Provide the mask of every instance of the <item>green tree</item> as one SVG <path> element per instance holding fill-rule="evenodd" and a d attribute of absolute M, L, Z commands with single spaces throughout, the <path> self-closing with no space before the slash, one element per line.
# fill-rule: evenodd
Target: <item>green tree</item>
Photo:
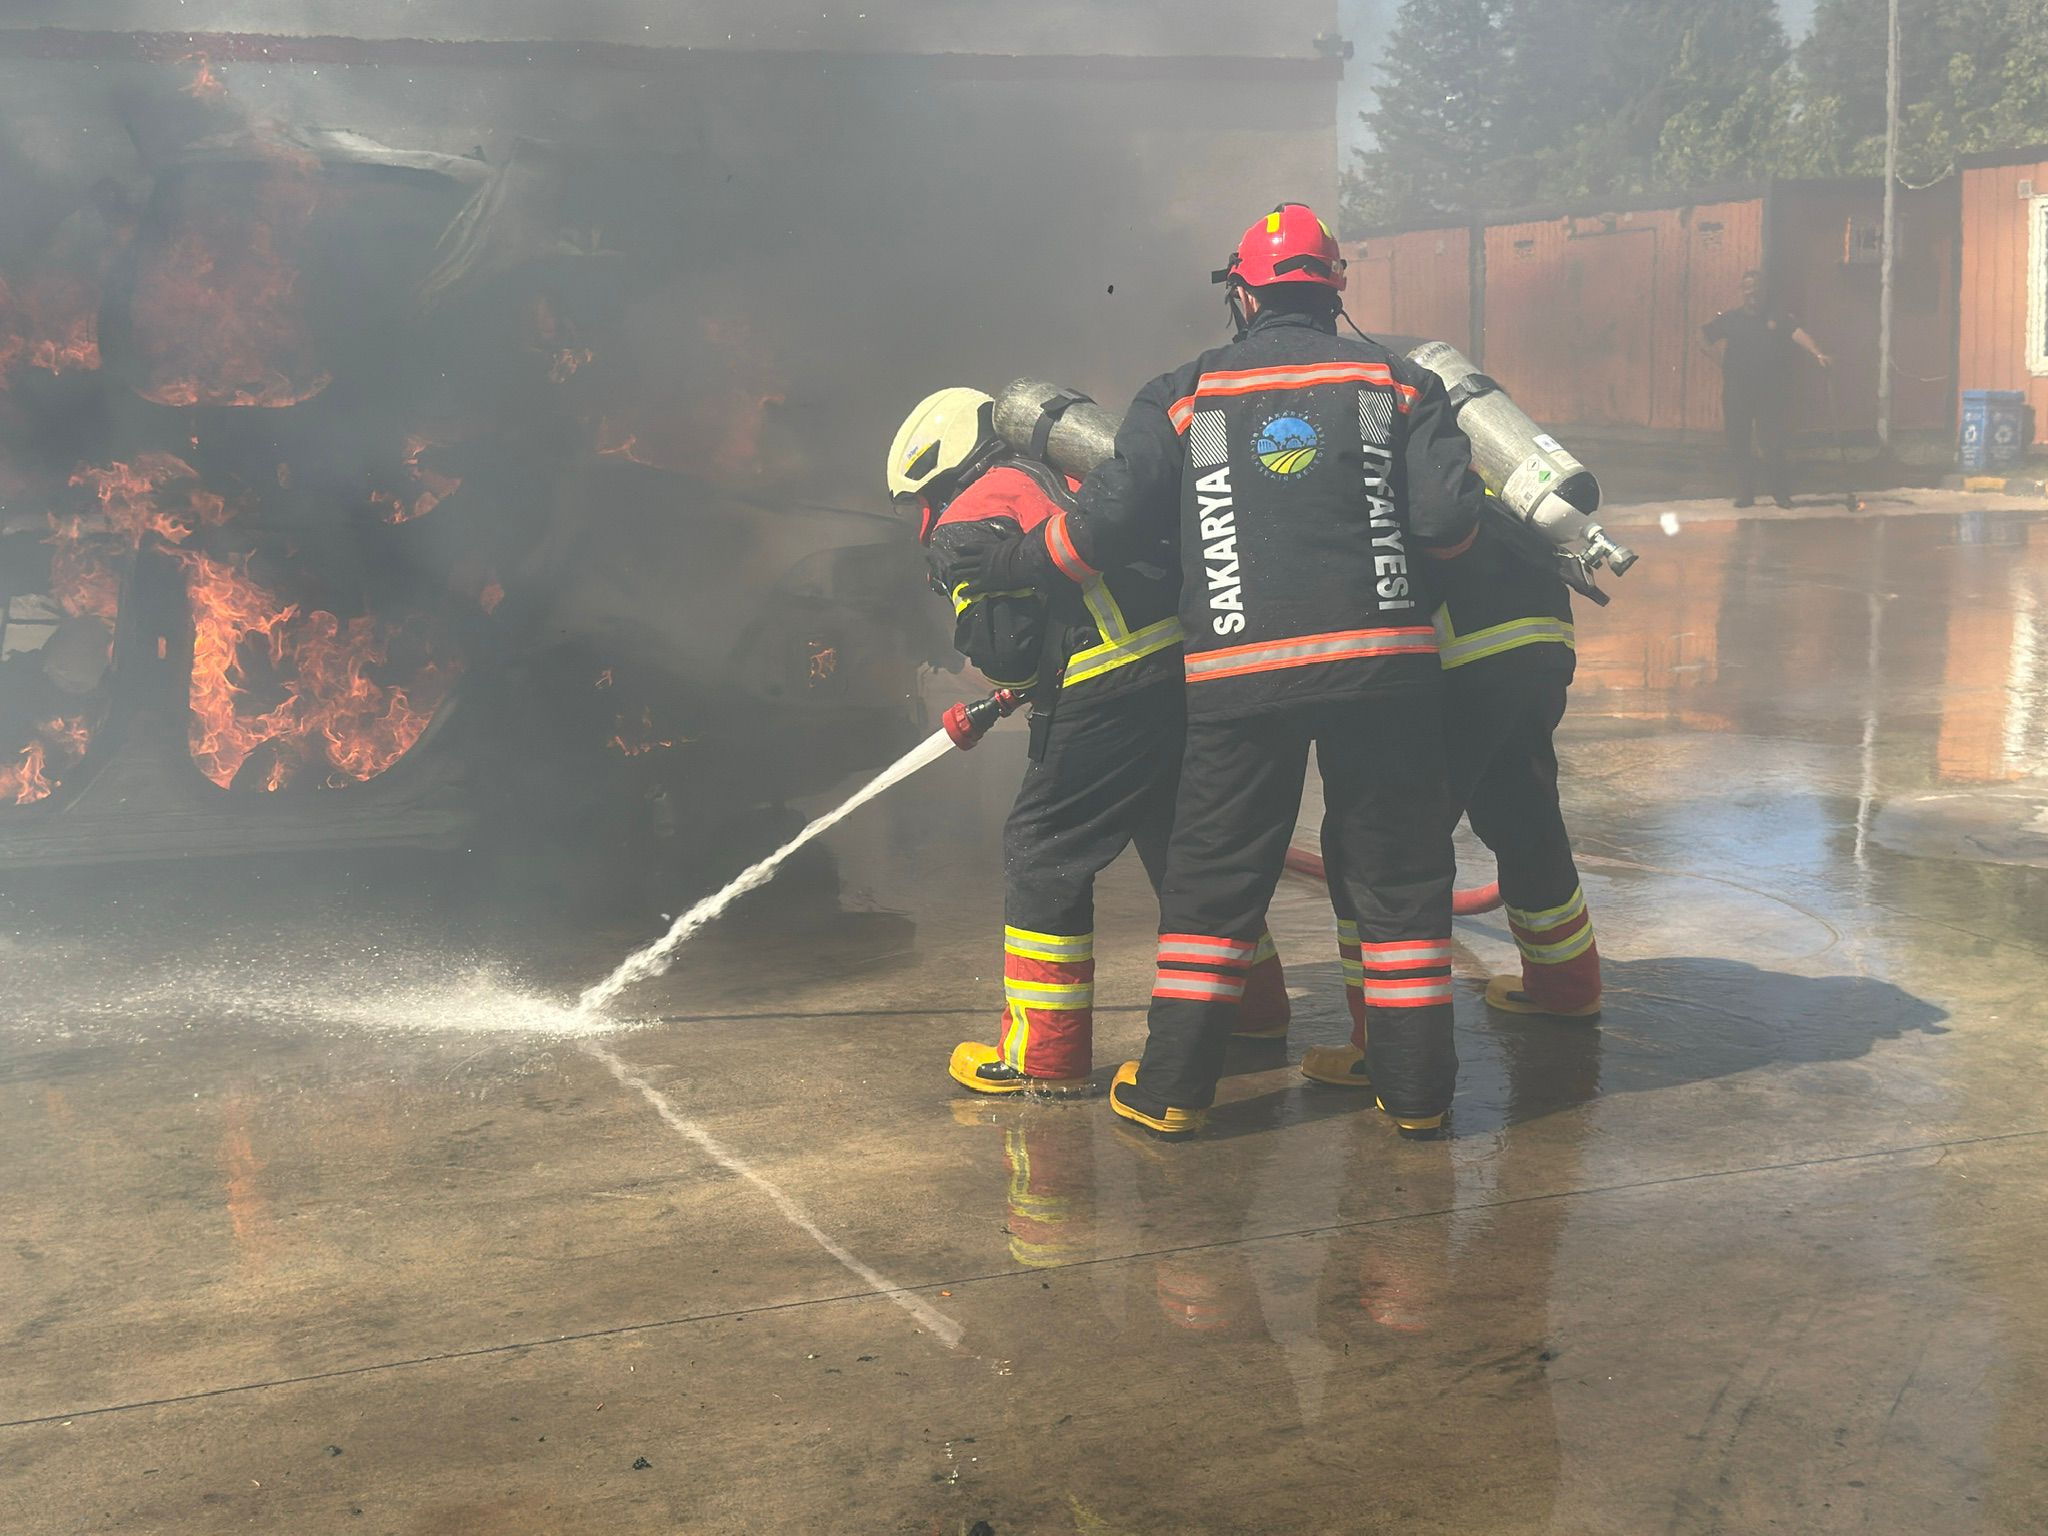
<path fill-rule="evenodd" d="M 1541 199 L 1643 192 L 1666 184 L 1663 165 L 1668 126 L 1678 118 L 1694 136 L 1710 125 L 1721 142 L 1711 158 L 1735 168 L 1752 155 L 1745 136 L 1771 120 L 1769 83 L 1789 54 L 1774 0 L 1515 0 L 1506 25 L 1513 53 L 1510 99 L 1528 130 L 1521 178 Z"/>
<path fill-rule="evenodd" d="M 2048 0 L 1901 0 L 1901 175 L 1910 182 L 1930 181 L 1948 173 L 1960 155 L 2048 140 Z M 1822 159 L 1829 168 L 1860 174 L 1879 174 L 1884 164 L 1886 0 L 1822 0 L 1811 35 L 1799 50 L 1803 114 L 1813 117 L 1808 142 L 1828 141 Z"/>
<path fill-rule="evenodd" d="M 1378 68 L 1381 78 L 1374 109 L 1362 115 L 1375 138 L 1346 176 L 1342 221 L 1350 232 L 1381 224 L 1467 215 L 1495 204 L 1501 192 L 1503 47 L 1501 34 L 1502 0 L 1403 0 Z"/>

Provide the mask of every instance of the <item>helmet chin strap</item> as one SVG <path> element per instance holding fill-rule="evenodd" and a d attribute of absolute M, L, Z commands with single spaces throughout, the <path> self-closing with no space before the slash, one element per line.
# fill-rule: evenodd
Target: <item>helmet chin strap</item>
<path fill-rule="evenodd" d="M 1226 306 L 1234 327 L 1234 340 L 1242 341 L 1248 333 L 1250 318 L 1245 309 L 1242 300 L 1242 285 L 1232 280 L 1227 289 L 1226 296 Z"/>

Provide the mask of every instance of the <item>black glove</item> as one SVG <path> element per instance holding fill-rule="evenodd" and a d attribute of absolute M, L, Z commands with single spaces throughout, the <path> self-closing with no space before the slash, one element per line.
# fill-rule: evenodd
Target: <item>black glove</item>
<path fill-rule="evenodd" d="M 1035 534 L 1017 533 L 988 539 L 957 552 L 953 571 L 964 584 L 968 597 L 1032 589 L 1036 584 L 1031 568 L 1032 545 L 1038 540 Z"/>

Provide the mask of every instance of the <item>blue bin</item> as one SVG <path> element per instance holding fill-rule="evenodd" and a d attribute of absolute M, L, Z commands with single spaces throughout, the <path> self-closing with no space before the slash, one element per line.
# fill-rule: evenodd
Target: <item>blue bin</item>
<path fill-rule="evenodd" d="M 2024 459 L 2025 395 L 2023 391 L 1997 390 L 1963 391 L 1959 455 L 1964 471 L 1982 471 L 2008 468 L 2018 465 Z"/>

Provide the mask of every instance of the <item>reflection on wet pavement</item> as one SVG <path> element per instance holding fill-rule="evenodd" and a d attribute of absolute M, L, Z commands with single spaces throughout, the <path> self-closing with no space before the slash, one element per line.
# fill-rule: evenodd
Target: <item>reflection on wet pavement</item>
<path fill-rule="evenodd" d="M 659 923 L 659 912 L 592 915 L 491 865 L 262 866 L 121 873 L 6 886 L 0 1009 L 0 1295 L 0 1530 L 539 1532 L 782 1530 L 1662 1532 L 2048 1530 L 2043 1054 L 2048 872 L 2035 850 L 2048 800 L 2048 532 L 2024 515 L 1697 525 L 1651 547 L 1605 611 L 1580 613 L 1581 672 L 1563 742 L 1569 810 L 1607 963 L 1607 1012 L 1597 1028 L 1489 1018 L 1477 986 L 1514 953 L 1498 913 L 1458 924 L 1460 1089 L 1448 1142 L 1407 1145 L 1351 1098 L 1302 1083 L 1291 1062 L 1347 1031 L 1326 901 L 1290 879 L 1270 914 L 1298 1000 L 1288 1044 L 1237 1047 L 1210 1137 L 1163 1147 L 1083 1105 L 972 1101 L 945 1081 L 946 1052 L 985 1026 L 999 977 L 997 831 L 1022 758 L 1015 729 L 861 813 L 833 838 L 835 861 L 768 889 L 632 999 L 630 1028 L 580 1038 L 559 1006 Z M 1153 915 L 1137 869 L 1119 867 L 1099 899 L 1100 1068 L 1141 1039 Z"/>

